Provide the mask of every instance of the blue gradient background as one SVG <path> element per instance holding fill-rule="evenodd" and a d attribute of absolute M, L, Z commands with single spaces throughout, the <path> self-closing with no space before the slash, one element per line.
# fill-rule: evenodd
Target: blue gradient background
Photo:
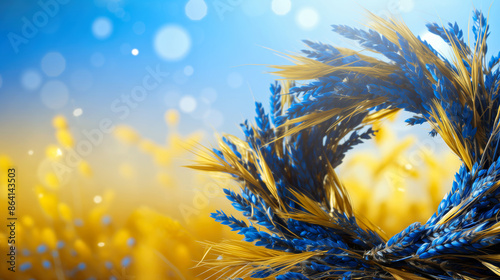
<path fill-rule="evenodd" d="M 38 33 L 25 44 L 19 45 L 19 53 L 15 52 L 7 36 L 12 32 L 20 35 L 24 17 L 30 20 L 42 8 L 34 1 L 2 1 L 0 5 L 1 22 L 0 59 L 0 116 L 1 152 L 15 158 L 31 150 L 38 151 L 44 148 L 40 144 L 54 138 L 50 120 L 58 113 L 68 117 L 71 127 L 79 129 L 94 129 L 102 118 L 111 118 L 114 124 L 126 123 L 153 140 L 163 141 L 166 131 L 162 114 L 169 108 L 179 108 L 179 100 L 188 94 L 200 101 L 202 90 L 208 87 L 216 91 L 217 99 L 205 108 L 218 111 L 223 117 L 223 124 L 215 128 L 204 116 L 205 111 L 181 112 L 180 132 L 184 133 L 202 129 L 210 134 L 215 130 L 241 135 L 238 125 L 242 120 L 253 117 L 253 100 L 268 102 L 268 86 L 273 80 L 266 65 L 289 63 L 270 49 L 282 52 L 299 52 L 303 47 L 302 38 L 351 47 L 357 46 L 330 31 L 330 24 L 344 24 L 360 27 L 366 23 L 362 7 L 381 16 L 390 12 L 403 19 L 414 33 L 425 34 L 425 23 L 432 21 L 457 22 L 466 31 L 473 7 L 489 11 L 492 30 L 489 50 L 499 50 L 499 23 L 500 5 L 487 1 L 469 1 L 391 0 L 369 1 L 291 1 L 291 10 L 284 16 L 276 15 L 271 8 L 271 0 L 250 1 L 206 0 L 207 14 L 202 20 L 192 20 L 186 16 L 186 1 L 166 1 L 104 0 L 86 1 L 68 0 Z M 129 94 L 134 86 L 141 84 L 147 66 L 157 66 L 171 74 L 123 121 L 110 108 L 111 102 L 124 94 Z M 161 27 L 173 23 L 185 29 L 193 42 L 186 56 L 179 61 L 165 61 L 156 52 L 153 46 L 155 35 Z M 40 92 L 44 84 L 54 79 L 68 85 L 69 99 L 65 106 L 56 110 L 48 108 L 41 101 Z M 48 52 L 59 52 L 65 59 L 67 65 L 59 77 L 47 77 L 41 69 L 41 60 Z M 297 22 L 297 15 L 305 7 L 313 8 L 320 17 L 315 28 L 304 30 Z M 92 24 L 98 17 L 106 17 L 112 22 L 112 33 L 104 40 L 97 39 L 92 32 Z M 22 83 L 22 76 L 29 69 L 39 73 L 42 82 L 36 89 L 28 90 Z M 80 92 L 71 80 L 75 71 L 89 72 L 91 78 L 84 87 L 89 88 Z M 91 56 L 99 51 L 106 58 L 102 68 L 91 65 Z M 236 89 L 228 85 L 228 75 L 234 73 L 243 79 Z M 139 36 L 133 32 L 133 26 L 138 20 L 145 24 L 145 32 Z M 221 17 L 215 8 L 222 3 L 230 7 Z M 189 65 L 195 70 L 191 76 L 186 76 L 183 69 Z M 75 117 L 71 114 L 76 107 L 84 110 L 81 116 Z M 136 57 L 130 53 L 135 47 L 140 51 Z"/>

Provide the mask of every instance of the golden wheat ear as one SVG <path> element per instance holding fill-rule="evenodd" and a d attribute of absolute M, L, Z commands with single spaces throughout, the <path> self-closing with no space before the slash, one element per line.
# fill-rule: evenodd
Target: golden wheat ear
<path fill-rule="evenodd" d="M 357 42 L 364 48 L 363 52 L 307 41 L 308 48 L 302 55 L 288 55 L 293 65 L 273 66 L 281 80 L 271 86 L 271 112 L 267 115 L 262 104 L 256 103 L 256 124 L 242 123 L 244 141 L 230 135 L 219 140 L 219 149 L 202 153 L 197 169 L 230 174 L 241 188 L 240 192 L 226 189 L 225 194 L 234 207 L 245 217 L 245 221 L 218 211 L 211 215 L 214 219 L 242 235 L 245 241 L 225 241 L 219 244 L 208 244 L 215 258 L 205 258 L 201 264 L 221 269 L 221 276 L 265 278 L 274 277 L 280 280 L 305 279 L 445 279 L 452 278 L 473 279 L 498 277 L 500 236 L 497 216 L 500 208 L 500 164 L 498 160 L 500 98 L 498 94 L 500 76 L 493 69 L 500 59 L 496 56 L 486 66 L 485 55 L 489 28 L 482 12 L 474 11 L 474 46 L 468 46 L 463 39 L 463 33 L 455 23 L 446 27 L 435 24 L 428 24 L 429 31 L 443 38 L 452 48 L 452 59 L 445 58 L 417 36 L 400 20 L 383 18 L 369 13 L 369 31 L 341 25 L 333 26 L 334 31 Z M 414 114 L 406 122 L 411 125 L 430 122 L 432 135 L 439 135 L 463 163 L 449 192 L 439 204 L 436 212 L 423 224 L 416 222 L 389 238 L 375 225 L 359 214 L 350 202 L 348 191 L 336 171 L 348 151 L 373 135 L 372 125 L 401 110 Z"/>

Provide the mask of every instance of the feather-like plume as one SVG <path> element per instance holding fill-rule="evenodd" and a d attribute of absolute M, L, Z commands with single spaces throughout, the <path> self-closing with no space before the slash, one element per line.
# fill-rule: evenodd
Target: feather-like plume
<path fill-rule="evenodd" d="M 289 55 L 294 65 L 274 66 L 282 80 L 271 85 L 271 113 L 266 115 L 262 104 L 257 103 L 256 125 L 252 125 L 247 121 L 242 124 L 245 141 L 229 135 L 219 138 L 217 149 L 200 152 L 200 161 L 191 168 L 230 174 L 240 184 L 241 192 L 225 189 L 226 196 L 251 224 L 219 211 L 211 216 L 244 236 L 244 241 L 228 240 L 218 244 L 206 244 L 211 248 L 200 265 L 214 268 L 221 277 L 275 278 L 280 280 L 303 279 L 488 279 L 500 276 L 500 225 L 498 218 L 500 207 L 500 163 L 497 152 L 500 139 L 500 102 L 498 96 L 500 84 L 499 54 L 486 61 L 489 26 L 481 11 L 473 11 L 474 45 L 468 46 L 463 39 L 463 33 L 455 23 L 445 27 L 428 23 L 429 31 L 443 38 L 453 51 L 451 61 L 437 52 L 429 44 L 413 34 L 403 22 L 393 19 L 387 20 L 370 13 L 369 31 L 341 25 L 332 26 L 335 32 L 357 42 L 365 49 L 366 53 L 305 40 L 310 49 L 303 51 L 305 56 Z M 395 113 L 401 109 L 414 114 L 407 122 L 411 125 L 429 122 L 432 128 L 431 135 L 439 135 L 463 163 L 448 194 L 442 199 L 436 212 L 425 224 L 415 223 L 390 238 L 353 209 L 348 196 L 349 186 L 345 186 L 335 171 L 349 149 L 373 136 L 372 124 Z M 297 80 L 306 81 L 301 85 L 294 84 Z"/>

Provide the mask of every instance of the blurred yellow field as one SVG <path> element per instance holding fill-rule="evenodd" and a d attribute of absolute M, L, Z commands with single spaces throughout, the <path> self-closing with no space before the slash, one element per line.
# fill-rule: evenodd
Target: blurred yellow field
<path fill-rule="evenodd" d="M 176 176 L 171 169 L 182 169 L 181 164 L 190 163 L 186 159 L 195 157 L 189 150 L 203 140 L 203 135 L 196 132 L 185 137 L 175 132 L 179 116 L 177 112 L 169 110 L 165 113 L 166 124 L 169 129 L 166 144 L 159 144 L 144 138 L 129 126 L 118 126 L 115 131 L 116 145 L 122 143 L 149 156 L 145 163 L 152 169 L 158 168 L 155 185 L 149 187 L 159 194 L 181 194 L 174 202 L 163 201 L 163 196 L 148 196 L 146 200 L 158 203 L 170 203 L 174 206 L 172 211 L 162 211 L 143 203 L 117 201 L 117 196 L 122 196 L 128 190 L 117 184 L 105 184 L 93 179 L 93 162 L 80 161 L 70 178 L 58 177 L 53 170 L 38 177 L 39 181 L 32 185 L 22 185 L 22 201 L 33 199 L 30 207 L 19 207 L 17 229 L 18 255 L 18 279 L 141 279 L 212 279 L 211 274 L 201 267 L 196 267 L 207 249 L 203 242 L 218 242 L 227 238 L 238 239 L 242 238 L 211 219 L 209 214 L 222 207 L 230 211 L 230 205 L 223 198 L 222 187 L 230 187 L 231 182 L 222 178 L 216 181 L 196 172 L 189 172 L 189 176 Z M 391 127 L 380 124 L 375 139 L 379 151 L 367 150 L 353 153 L 341 167 L 355 209 L 383 229 L 389 236 L 398 232 L 416 220 L 424 222 L 426 217 L 433 213 L 445 190 L 440 187 L 448 185 L 458 164 L 456 157 L 450 154 L 435 155 L 424 149 L 419 150 L 412 136 L 399 141 Z M 55 143 L 46 143 L 47 149 L 44 161 L 59 163 L 65 148 L 72 148 L 76 139 L 71 132 L 72 128 L 63 116 L 57 115 L 53 121 Z M 138 171 L 131 165 L 116 161 L 113 168 L 117 170 L 114 176 L 132 180 Z M 0 159 L 0 182 L 6 182 L 8 167 L 21 165 L 3 155 Z M 416 151 L 424 161 L 409 167 L 411 151 Z M 420 187 L 420 195 L 415 198 L 405 186 Z M 1 263 L 0 274 L 8 277 L 6 263 Z M 4 251 L 7 236 L 2 233 L 1 238 Z M 359 172 L 364 172 L 370 176 L 357 176 Z M 191 186 L 203 186 L 193 192 Z M 7 197 L 3 194 L 1 203 L 6 203 Z M 86 184 L 93 184 L 95 188 L 86 188 Z M 120 178 L 108 178 L 110 183 Z M 72 192 L 78 199 L 71 199 Z M 140 189 L 148 186 L 136 185 Z"/>

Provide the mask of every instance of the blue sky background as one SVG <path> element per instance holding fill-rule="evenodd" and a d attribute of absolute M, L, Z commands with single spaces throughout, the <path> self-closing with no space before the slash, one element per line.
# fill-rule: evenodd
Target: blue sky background
<path fill-rule="evenodd" d="M 50 200 L 53 194 L 62 202 L 70 206 L 76 219 L 92 215 L 91 209 L 109 204 L 105 200 L 109 190 L 117 194 L 105 214 L 113 219 L 113 226 L 124 224 L 134 209 L 145 206 L 187 225 L 184 206 L 196 208 L 193 217 L 197 221 L 218 209 L 231 209 L 220 187 L 232 187 L 232 183 L 211 178 L 203 173 L 184 168 L 195 156 L 172 144 L 178 131 L 184 136 L 193 132 L 204 132 L 203 144 L 209 146 L 214 143 L 213 132 L 223 132 L 243 136 L 238 123 L 255 117 L 254 101 L 262 101 L 268 110 L 269 86 L 276 77 L 267 73 L 272 70 L 266 65 L 289 64 L 278 52 L 297 53 L 304 48 L 303 39 L 358 49 L 358 45 L 333 33 L 330 24 L 343 24 L 361 28 L 367 23 L 365 9 L 383 17 L 393 15 L 402 19 L 414 33 L 421 36 L 446 55 L 447 46 L 426 31 L 425 24 L 429 22 L 457 22 L 467 35 L 473 7 L 488 13 L 491 30 L 489 45 L 490 54 L 500 51 L 500 3 L 486 0 L 225 0 L 0 0 L 0 166 L 6 165 L 5 155 L 11 159 L 16 169 L 16 201 L 19 217 L 29 213 L 39 226 L 56 226 L 52 219 L 45 220 L 46 216 L 38 202 Z M 356 147 L 358 155 L 372 149 L 366 158 L 366 168 L 343 167 L 357 179 L 376 190 L 370 197 L 370 204 L 387 195 L 380 186 L 396 186 L 393 180 L 402 180 L 409 189 L 405 197 L 415 201 L 428 195 L 410 170 L 423 170 L 424 156 L 431 154 L 446 163 L 446 147 L 438 137 L 429 140 L 426 125 L 411 128 L 405 126 L 403 116 L 391 125 L 398 135 L 383 145 L 375 146 L 374 141 Z M 118 140 L 110 133 L 104 133 L 102 142 L 93 145 L 85 157 L 79 150 L 80 144 L 87 143 L 86 133 L 98 130 L 104 120 L 113 126 L 126 124 L 143 136 L 133 146 Z M 387 167 L 389 176 L 378 176 L 378 183 L 365 176 L 371 158 L 397 154 L 393 150 L 409 158 L 403 161 L 394 156 L 394 171 L 384 160 L 377 172 Z M 56 115 L 63 115 L 67 120 L 76 146 L 58 142 L 52 122 Z M 178 127 L 166 125 L 164 115 L 170 108 L 181 113 Z M 402 136 L 415 133 L 419 140 L 403 154 L 398 144 L 405 143 Z M 150 138 L 157 144 L 149 153 L 143 151 Z M 203 222 L 201 228 L 212 235 L 220 234 Z M 130 101 L 131 96 L 145 89 L 140 100 Z M 74 146 L 82 159 L 70 160 Z M 82 163 L 88 163 L 89 172 L 81 172 Z M 50 195 L 45 199 L 38 186 Z M 7 192 L 3 191 L 0 196 L 7 199 Z M 150 72 L 160 71 L 155 78 Z M 57 156 L 46 156 L 55 151 Z M 441 170 L 454 169 L 447 166 Z"/>
<path fill-rule="evenodd" d="M 267 64 L 287 64 L 286 60 L 272 51 L 297 52 L 303 48 L 302 39 L 315 40 L 342 46 L 357 47 L 353 44 L 330 31 L 330 24 L 346 24 L 359 27 L 366 23 L 363 8 L 383 16 L 393 14 L 403 19 L 415 34 L 425 35 L 425 23 L 432 21 L 457 22 L 466 31 L 473 7 L 480 8 L 494 16 L 500 14 L 500 5 L 491 1 L 452 1 L 408 0 L 348 1 L 326 0 L 315 1 L 295 0 L 207 0 L 175 1 L 97 0 L 91 1 L 63 0 L 19 1 L 0 2 L 0 78 L 0 114 L 1 152 L 14 156 L 32 149 L 43 149 L 38 143 L 54 138 L 50 120 L 57 114 L 65 115 L 75 130 L 96 128 L 102 118 L 110 118 L 114 124 L 128 124 L 138 130 L 141 134 L 158 141 L 163 141 L 167 132 L 163 116 L 167 109 L 176 107 L 181 113 L 180 131 L 184 133 L 196 130 L 204 130 L 210 134 L 215 130 L 241 135 L 237 124 L 247 118 L 253 118 L 254 100 L 268 102 L 268 88 L 274 77 L 268 74 Z M 110 106 L 123 95 L 130 95 L 135 86 L 141 85 L 148 67 L 170 73 L 156 88 L 148 92 L 147 97 L 123 119 Z M 489 19 L 492 30 L 489 42 L 490 50 L 499 50 L 500 19 L 491 15 Z M 426 35 L 439 49 L 442 42 Z"/>

